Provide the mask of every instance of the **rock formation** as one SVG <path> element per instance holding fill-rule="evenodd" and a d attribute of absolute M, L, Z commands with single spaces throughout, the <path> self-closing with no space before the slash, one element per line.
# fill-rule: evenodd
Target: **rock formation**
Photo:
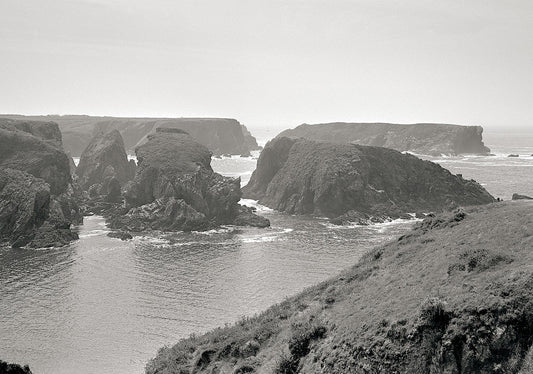
<path fill-rule="evenodd" d="M 7 117 L 15 119 L 54 121 L 58 123 L 63 134 L 64 148 L 74 156 L 79 156 L 82 150 L 86 148 L 93 135 L 99 132 L 109 132 L 116 129 L 120 132 L 124 140 L 126 151 L 133 151 L 135 147 L 145 141 L 147 135 L 155 132 L 157 128 L 162 127 L 168 128 L 173 127 L 185 130 L 197 141 L 207 147 L 216 155 L 230 154 L 243 155 L 249 155 L 251 150 L 260 149 L 255 139 L 244 126 L 234 119 L 214 118 L 131 118 L 97 117 L 78 115 L 56 116 L 38 116 L 0 115 L 0 117 Z"/>
<path fill-rule="evenodd" d="M 498 203 L 430 217 L 409 233 L 369 252 L 353 267 L 274 306 L 254 317 L 241 319 L 238 323 L 182 340 L 172 347 L 163 347 L 146 367 L 146 374 L 211 373 L 325 373 L 331 374 L 404 373 L 531 373 L 533 369 L 533 252 L 533 209 L 527 204 Z"/>
<path fill-rule="evenodd" d="M 260 203 L 274 209 L 293 214 L 315 214 L 333 218 L 341 216 L 350 221 L 352 216 L 359 220 L 361 215 L 399 217 L 403 214 L 412 212 L 441 210 L 455 206 L 485 204 L 495 201 L 493 197 L 475 181 L 464 180 L 461 176 L 455 176 L 437 164 L 387 148 L 313 141 L 300 138 L 278 137 L 267 143 L 260 156 L 255 170 L 248 185 L 243 190 L 245 197 L 259 200 Z"/>
<path fill-rule="evenodd" d="M 32 373 L 30 369 L 27 365 L 23 366 L 16 364 L 10 363 L 0 360 L 0 374 L 32 374 Z"/>
<path fill-rule="evenodd" d="M 256 216 L 247 209 L 238 204 L 241 197 L 240 180 L 221 176 L 213 171 L 210 165 L 211 159 L 211 152 L 182 131 L 183 130 L 169 129 L 161 129 L 156 133 L 149 136 L 147 142 L 136 149 L 138 167 L 134 180 L 126 186 L 125 199 L 127 213 L 114 215 L 110 220 L 110 227 L 133 231 L 140 231 L 148 229 L 156 229 L 169 231 L 186 230 L 202 230 L 212 228 L 222 224 L 232 224 L 236 219 L 241 224 L 252 224 L 260 226 L 267 226 L 269 221 Z"/>
<path fill-rule="evenodd" d="M 8 121 L 0 121 L 0 242 L 7 242 L 16 247 L 22 246 L 45 247 L 63 245 L 77 238 L 76 234 L 70 230 L 71 223 L 82 223 L 82 214 L 78 205 L 75 187 L 72 182 L 68 157 L 61 148 L 61 136 L 57 124 L 47 123 Z"/>
<path fill-rule="evenodd" d="M 92 185 L 109 183 L 110 179 L 115 178 L 122 185 L 133 178 L 135 172 L 128 160 L 122 137 L 117 130 L 106 133 L 98 133 L 91 141 L 81 155 L 79 164 L 76 170 L 80 185 L 87 191 Z"/>
<path fill-rule="evenodd" d="M 465 154 L 488 154 L 491 150 L 484 146 L 482 139 L 483 128 L 479 126 L 466 126 L 443 124 L 420 124 L 404 125 L 384 123 L 327 123 L 314 125 L 304 124 L 292 129 L 283 131 L 277 137 L 302 137 L 313 140 L 340 143 L 352 143 L 364 145 L 384 147 L 394 149 L 402 152 L 407 151 L 419 154 L 440 156 L 442 154 L 450 155 Z"/>
<path fill-rule="evenodd" d="M 523 195 L 515 193 L 512 196 L 512 200 L 533 200 L 533 198 L 526 195 Z"/>

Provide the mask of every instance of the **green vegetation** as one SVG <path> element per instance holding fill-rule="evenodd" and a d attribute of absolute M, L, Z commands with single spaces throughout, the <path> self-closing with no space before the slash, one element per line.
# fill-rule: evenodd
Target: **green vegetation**
<path fill-rule="evenodd" d="M 356 266 L 327 281 L 312 287 L 255 317 L 241 320 L 233 326 L 218 329 L 199 337 L 195 336 L 181 341 L 171 348 L 163 348 L 147 366 L 147 374 L 194 373 L 380 373 L 530 373 L 533 363 L 533 204 L 525 201 L 492 204 L 427 218 L 406 235 L 366 254 Z"/>

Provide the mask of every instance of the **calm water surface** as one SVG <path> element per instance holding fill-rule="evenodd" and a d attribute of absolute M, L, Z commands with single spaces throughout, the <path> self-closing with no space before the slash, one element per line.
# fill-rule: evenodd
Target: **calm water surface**
<path fill-rule="evenodd" d="M 81 239 L 68 247 L 49 250 L 39 250 L 0 248 L 0 359 L 29 364 L 35 374 L 142 373 L 146 361 L 154 355 L 159 347 L 170 344 L 194 332 L 201 332 L 236 320 L 244 315 L 253 315 L 309 286 L 325 279 L 352 264 L 368 249 L 399 234 L 411 226 L 412 222 L 401 222 L 365 227 L 342 228 L 328 225 L 325 220 L 285 215 L 267 210 L 261 212 L 271 219 L 272 227 L 268 229 L 239 229 L 231 227 L 206 233 L 153 234 L 125 242 L 107 237 L 105 224 L 100 217 L 87 217 L 84 224 L 78 228 Z M 508 198 L 515 192 L 533 195 L 533 137 L 522 136 L 506 142 L 505 136 L 486 134 L 486 143 L 498 156 L 442 158 L 432 159 L 452 171 L 477 180 L 496 196 Z M 255 167 L 256 159 L 233 157 L 213 160 L 214 169 L 228 176 L 240 176 L 244 185 Z M 511 159 L 504 156 L 510 153 L 521 153 L 521 158 Z"/>

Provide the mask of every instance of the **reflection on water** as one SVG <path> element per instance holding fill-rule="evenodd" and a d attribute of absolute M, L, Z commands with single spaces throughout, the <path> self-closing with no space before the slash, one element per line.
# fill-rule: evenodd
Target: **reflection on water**
<path fill-rule="evenodd" d="M 402 222 L 364 227 L 341 228 L 329 225 L 324 220 L 284 215 L 264 208 L 261 212 L 271 219 L 272 227 L 267 229 L 239 228 L 229 227 L 204 233 L 156 234 L 138 237 L 128 242 L 108 238 L 103 220 L 98 217 L 87 217 L 84 225 L 79 227 L 80 240 L 65 248 L 46 250 L 0 248 L 0 359 L 30 364 L 35 374 L 142 373 L 145 362 L 154 355 L 159 347 L 174 343 L 180 338 L 237 320 L 241 315 L 252 315 L 285 298 L 336 273 L 355 262 L 368 249 L 405 231 L 413 223 Z M 521 149 L 499 148 L 487 142 L 499 156 L 490 157 L 432 158 L 451 171 L 477 180 L 496 196 L 509 198 L 513 191 L 532 195 L 533 157 L 533 149 L 526 144 Z M 214 170 L 229 176 L 241 176 L 244 185 L 255 166 L 255 158 L 232 157 L 212 160 Z M 521 153 L 519 159 L 506 159 L 507 153 Z"/>
<path fill-rule="evenodd" d="M 48 250 L 1 249 L 0 298 L 0 351 L 3 359 L 30 364 L 36 374 L 89 373 L 141 373 L 147 360 L 155 355 L 157 349 L 195 332 L 204 331 L 236 320 L 243 315 L 252 315 L 312 284 L 323 280 L 354 262 L 370 247 L 406 229 L 411 223 L 344 229 L 327 227 L 320 220 L 269 213 L 272 224 L 270 229 L 238 228 L 231 227 L 206 233 L 155 234 L 151 236 L 136 237 L 133 241 L 125 242 L 107 237 L 102 217 L 87 217 L 80 229 L 80 240 L 65 248 Z"/>

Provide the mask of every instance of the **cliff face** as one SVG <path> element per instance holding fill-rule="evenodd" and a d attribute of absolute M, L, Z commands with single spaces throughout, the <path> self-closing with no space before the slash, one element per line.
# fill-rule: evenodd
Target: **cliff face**
<path fill-rule="evenodd" d="M 107 133 L 100 133 L 95 136 L 81 155 L 79 164 L 76 169 L 76 173 L 79 179 L 79 182 L 83 188 L 87 189 L 96 184 L 101 184 L 105 182 L 106 177 L 114 177 L 122 184 L 132 179 L 136 171 L 129 162 L 127 156 L 124 146 L 123 140 L 117 129 Z"/>
<path fill-rule="evenodd" d="M 440 156 L 441 154 L 452 155 L 469 153 L 478 154 L 490 153 L 490 149 L 484 146 L 482 139 L 483 128 L 479 126 L 466 126 L 443 124 L 421 124 L 403 125 L 384 123 L 327 123 L 312 125 L 304 124 L 292 129 L 284 131 L 277 136 L 282 137 L 302 137 L 313 140 L 341 143 L 349 143 L 390 148 L 403 152 L 408 151 L 419 154 Z"/>
<path fill-rule="evenodd" d="M 61 148 L 61 134 L 56 123 L 25 122 L 0 120 L 0 168 L 9 168 L 24 171 L 38 178 L 44 179 L 50 186 L 52 194 L 59 194 L 65 191 L 71 180 L 68 156 Z"/>
<path fill-rule="evenodd" d="M 163 129 L 149 136 L 146 143 L 138 147 L 136 151 L 138 166 L 134 180 L 126 186 L 125 199 L 128 211 L 125 215 L 121 214 L 111 219 L 111 227 L 139 231 L 147 229 L 156 229 L 172 231 L 181 230 L 199 230 L 208 229 L 223 224 L 230 224 L 243 215 L 249 212 L 238 204 L 241 196 L 240 180 L 221 176 L 213 171 L 210 165 L 211 159 L 211 152 L 182 131 L 173 128 Z M 268 225 L 268 221 L 263 219 L 263 225 Z"/>
<path fill-rule="evenodd" d="M 427 218 L 406 235 L 369 252 L 354 267 L 271 308 L 258 316 L 240 321 L 234 325 L 180 341 L 175 346 L 162 348 L 146 368 L 146 374 L 203 373 L 329 373 L 333 374 L 402 373 L 530 373 L 533 368 L 533 239 L 533 203 L 512 203 L 494 204 Z"/>
<path fill-rule="evenodd" d="M 35 247 L 46 247 L 66 244 L 78 236 L 70 230 L 71 223 L 81 223 L 82 216 L 72 182 L 68 157 L 61 148 L 61 136 L 56 123 L 34 123 L 11 121 L 0 121 L 0 230 L 1 234 L 0 241 L 7 242 L 16 247 L 27 245 Z"/>
<path fill-rule="evenodd" d="M 212 118 L 124 118 L 80 116 L 26 116 L 9 115 L 5 117 L 17 119 L 54 121 L 58 123 L 63 134 L 64 146 L 65 150 L 74 156 L 79 156 L 82 150 L 86 148 L 93 135 L 102 132 L 109 132 L 116 129 L 121 133 L 127 151 L 133 151 L 135 147 L 145 141 L 148 134 L 154 133 L 158 127 L 173 128 L 179 128 L 185 130 L 197 141 L 208 148 L 216 155 L 229 154 L 238 154 L 249 155 L 250 151 L 259 149 L 255 140 L 244 126 L 234 119 Z"/>
<path fill-rule="evenodd" d="M 475 205 L 493 202 L 494 198 L 476 182 L 462 179 L 436 164 L 391 149 L 350 144 L 340 144 L 282 137 L 278 137 L 267 144 L 262 152 L 249 184 L 243 190 L 245 197 L 258 199 L 260 203 L 272 208 L 293 214 L 311 214 L 324 215 L 332 218 L 345 214 L 359 217 L 356 212 L 373 216 L 382 215 L 397 217 L 403 213 L 440 210 L 459 205 Z"/>

